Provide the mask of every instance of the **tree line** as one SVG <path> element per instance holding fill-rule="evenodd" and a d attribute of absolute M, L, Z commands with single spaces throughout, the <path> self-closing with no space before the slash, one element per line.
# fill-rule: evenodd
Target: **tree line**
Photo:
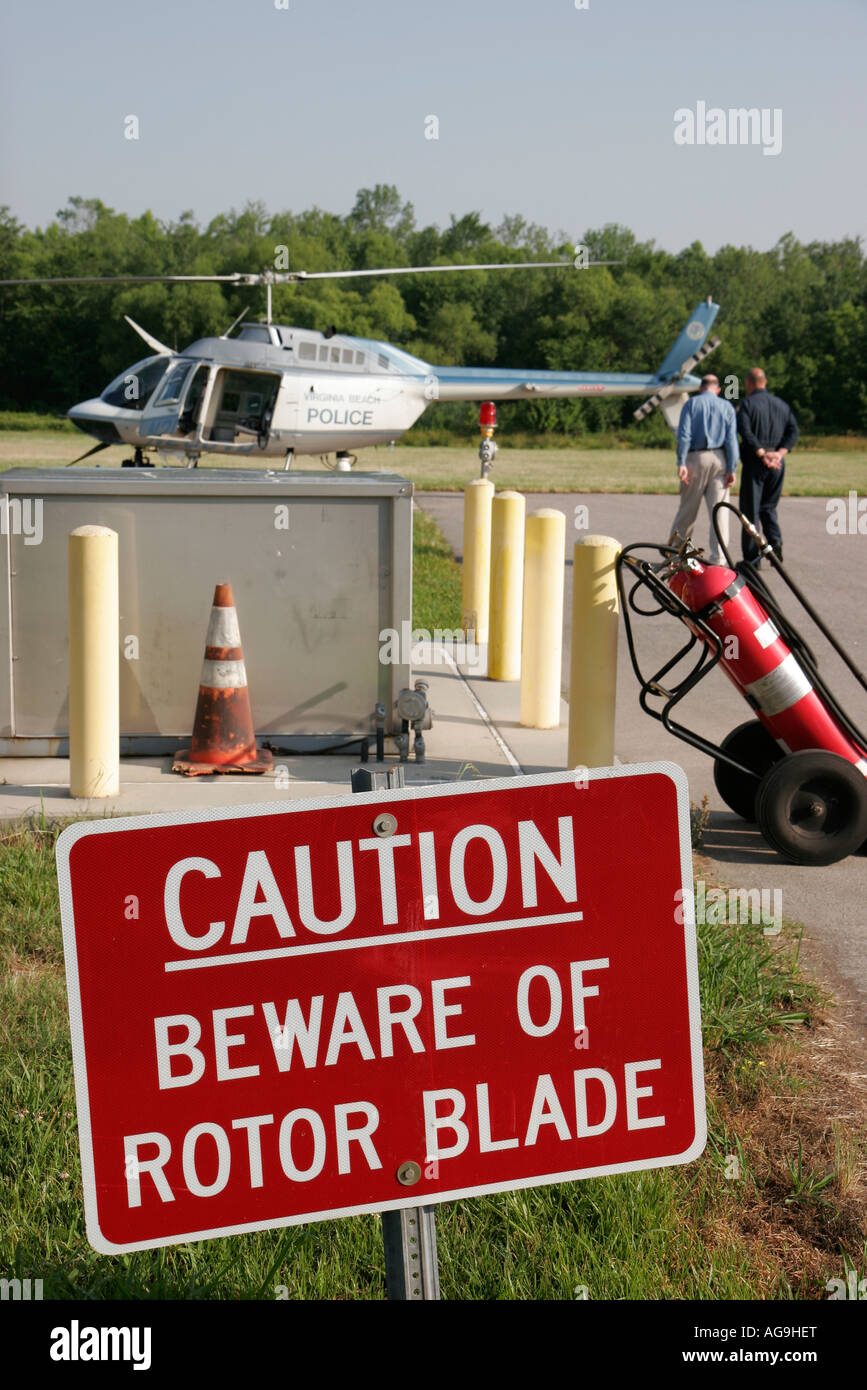
<path fill-rule="evenodd" d="M 860 238 L 803 244 L 787 233 L 769 252 L 726 245 L 710 256 L 698 241 L 675 254 L 639 240 L 624 226 L 588 230 L 582 242 L 591 259 L 623 262 L 608 268 L 402 276 L 379 280 L 312 282 L 274 288 L 274 321 L 384 339 L 434 363 L 604 371 L 652 371 L 658 367 L 695 304 L 710 294 L 721 306 L 714 330 L 724 340 L 710 362 L 732 396 L 752 364 L 764 365 L 771 389 L 790 402 L 804 431 L 836 433 L 867 430 L 867 268 Z M 360 190 L 348 216 L 321 211 L 271 213 L 259 202 L 220 215 L 202 227 L 190 211 L 167 223 L 148 212 L 133 219 L 93 199 L 73 197 L 46 228 L 29 229 L 0 207 L 0 278 L 100 275 L 222 274 L 284 265 L 310 271 L 403 265 L 573 259 L 573 244 L 518 215 L 492 227 L 476 212 L 451 217 L 448 227 L 417 227 L 413 209 L 390 184 Z M 222 333 L 247 304 L 251 320 L 264 313 L 264 289 L 210 284 L 190 286 L 140 285 L 0 287 L 0 409 L 57 413 L 94 394 L 147 351 L 122 318 L 127 313 L 160 340 L 181 348 L 199 337 Z M 515 402 L 500 410 L 501 430 L 579 434 L 631 425 L 634 399 Z M 423 424 L 468 425 L 475 407 L 440 404 L 425 413 Z M 636 434 L 660 428 L 652 421 L 634 427 Z"/>

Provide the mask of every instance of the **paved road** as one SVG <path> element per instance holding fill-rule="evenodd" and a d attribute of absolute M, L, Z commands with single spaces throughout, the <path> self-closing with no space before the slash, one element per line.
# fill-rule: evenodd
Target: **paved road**
<path fill-rule="evenodd" d="M 719 880 L 734 887 L 781 890 L 783 916 L 806 924 L 819 940 L 827 973 L 851 997 L 862 1028 L 867 1031 L 867 857 L 864 853 L 823 869 L 788 865 L 766 846 L 757 829 L 737 819 L 725 806 L 714 788 L 711 760 L 670 734 L 638 708 L 638 690 L 621 624 L 615 751 L 623 763 L 668 758 L 681 764 L 687 773 L 693 802 L 708 796 L 712 819 L 705 840 L 705 853 L 719 868 Z M 796 582 L 862 670 L 867 669 L 867 535 L 828 535 L 826 499 L 785 499 L 780 512 L 787 564 Z M 665 542 L 676 506 L 673 496 L 527 494 L 527 510 L 553 506 L 566 514 L 564 657 L 564 695 L 568 698 L 572 546 L 581 533 L 573 526 L 580 506 L 588 507 L 586 531 L 611 535 L 625 544 L 643 540 Z M 680 705 L 682 722 L 716 742 L 750 715 L 748 707 L 721 672 L 716 671 Z M 862 730 L 867 728 L 867 695 L 805 617 L 803 629 L 833 690 Z M 674 618 L 643 619 L 637 632 L 642 660 L 654 672 L 684 639 Z M 421 493 L 415 500 L 437 520 L 458 557 L 462 549 L 462 498 L 456 494 Z M 783 611 L 801 626 L 798 604 L 786 598 Z M 703 544 L 707 536 L 707 517 L 701 514 L 694 539 Z M 775 574 L 770 586 L 781 598 L 789 592 Z"/>

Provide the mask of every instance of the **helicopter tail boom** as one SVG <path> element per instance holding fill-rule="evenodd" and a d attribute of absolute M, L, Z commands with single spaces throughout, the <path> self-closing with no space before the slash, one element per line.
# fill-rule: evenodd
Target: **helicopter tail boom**
<path fill-rule="evenodd" d="M 467 401 L 615 396 L 651 393 L 659 383 L 654 374 L 588 373 L 571 372 L 445 367 L 431 367 L 430 372 L 436 384 L 430 398 L 446 401 Z"/>
<path fill-rule="evenodd" d="M 699 378 L 689 375 L 691 368 L 704 354 L 701 350 L 720 307 L 708 298 L 696 307 L 659 369 L 651 373 L 543 371 L 429 366 L 433 387 L 433 398 L 443 400 L 527 399 L 642 395 L 649 396 L 676 381 L 681 395 L 697 389 Z"/>

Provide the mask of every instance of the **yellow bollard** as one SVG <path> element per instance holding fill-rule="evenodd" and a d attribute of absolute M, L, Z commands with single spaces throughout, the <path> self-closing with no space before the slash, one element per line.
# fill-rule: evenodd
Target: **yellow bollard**
<path fill-rule="evenodd" d="M 520 723 L 524 726 L 547 729 L 559 727 L 560 718 L 565 533 L 566 519 L 563 512 L 553 509 L 543 509 L 527 517 L 524 580 Z"/>
<path fill-rule="evenodd" d="M 573 605 L 570 672 L 568 761 L 570 767 L 610 766 L 614 759 L 615 710 L 619 603 L 616 581 L 615 560 L 621 549 L 620 543 L 611 537 L 587 535 L 575 544 L 573 566 Z"/>
<path fill-rule="evenodd" d="M 103 526 L 85 525 L 69 534 L 69 727 L 70 795 L 89 798 L 113 796 L 119 793 L 119 647 L 118 534 Z"/>
<path fill-rule="evenodd" d="M 490 480 L 479 478 L 471 481 L 465 488 L 463 556 L 463 570 L 462 627 L 469 641 L 469 633 L 475 632 L 475 642 L 483 644 L 488 642 L 491 524 L 491 515 L 494 486 Z"/>
<path fill-rule="evenodd" d="M 515 491 L 504 491 L 495 495 L 492 503 L 488 665 L 488 679 L 514 681 L 520 679 L 525 515 L 525 498 Z"/>

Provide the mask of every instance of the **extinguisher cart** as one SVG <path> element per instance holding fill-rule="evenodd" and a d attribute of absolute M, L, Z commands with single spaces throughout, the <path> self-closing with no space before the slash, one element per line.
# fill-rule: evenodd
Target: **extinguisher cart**
<path fill-rule="evenodd" d="M 718 525 L 719 512 L 728 508 L 757 541 L 760 557 L 767 559 L 866 691 L 865 678 L 747 518 L 726 502 L 716 505 L 712 519 L 727 565 L 709 565 L 689 542 L 680 548 L 640 542 L 626 547 L 617 559 L 617 577 L 631 660 L 640 685 L 640 706 L 674 735 L 714 758 L 714 782 L 724 802 L 744 820 L 756 821 L 769 846 L 794 863 L 828 865 L 848 856 L 867 842 L 867 739 L 840 705 L 819 672 L 816 657 L 795 625 L 785 616 L 754 565 L 731 560 Z M 717 746 L 675 719 L 676 707 L 718 664 L 749 704 L 755 716 L 736 727 Z M 640 670 L 633 629 L 634 616 L 653 617 L 665 613 L 679 620 L 689 631 L 688 639 L 661 668 L 648 678 Z M 681 661 L 688 663 L 684 674 L 673 674 Z"/>

